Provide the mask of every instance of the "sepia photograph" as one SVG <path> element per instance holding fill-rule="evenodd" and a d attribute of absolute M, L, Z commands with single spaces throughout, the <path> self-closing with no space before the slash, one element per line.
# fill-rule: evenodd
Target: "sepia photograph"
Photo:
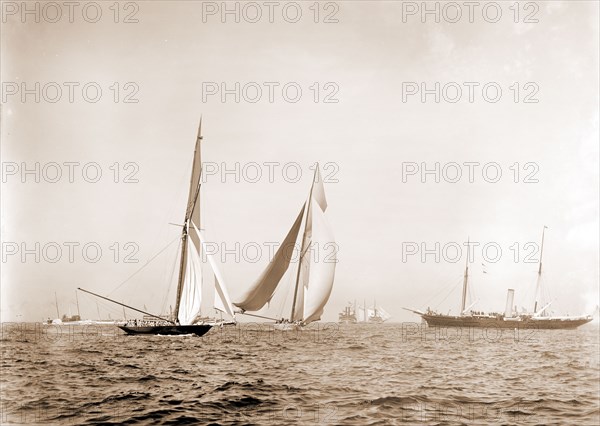
<path fill-rule="evenodd" d="M 1 0 L 0 43 L 0 246 L 0 425 L 600 425 L 600 0 L 499 0 L 495 1 L 309 0 L 282 1 L 118 0 L 73 1 Z"/>

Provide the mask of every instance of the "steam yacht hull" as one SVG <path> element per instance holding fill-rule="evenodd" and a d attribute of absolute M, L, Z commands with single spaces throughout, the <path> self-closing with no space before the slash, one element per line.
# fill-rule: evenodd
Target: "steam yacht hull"
<path fill-rule="evenodd" d="M 502 317 L 466 316 L 432 315 L 423 313 L 422 318 L 426 321 L 429 326 L 444 327 L 456 327 L 495 328 L 541 329 L 574 329 L 593 320 L 591 317 L 582 317 L 570 319 L 564 318 L 546 318 L 534 319 L 530 317 L 513 319 L 506 319 Z"/>

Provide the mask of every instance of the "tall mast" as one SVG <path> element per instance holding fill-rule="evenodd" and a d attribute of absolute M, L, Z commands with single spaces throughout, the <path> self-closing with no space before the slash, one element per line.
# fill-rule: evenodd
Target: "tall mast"
<path fill-rule="evenodd" d="M 80 318 L 81 320 L 80 311 L 78 299 L 77 291 L 75 292 L 76 296 L 76 302 L 78 315 Z"/>
<path fill-rule="evenodd" d="M 175 309 L 175 319 L 178 320 L 178 315 L 185 274 L 187 247 L 187 240 L 189 233 L 189 223 L 191 219 L 196 219 L 200 228 L 200 208 L 195 209 L 199 202 L 200 176 L 202 167 L 201 164 L 201 142 L 202 138 L 201 133 L 202 117 L 200 120 L 195 147 L 193 161 L 192 170 L 190 180 L 190 187 L 184 222 L 182 229 L 181 242 L 181 253 L 179 273 Z"/>
<path fill-rule="evenodd" d="M 304 256 L 306 235 L 308 220 L 311 210 L 312 194 L 317 173 L 319 166 L 317 162 L 315 169 L 313 180 L 310 190 L 309 195 L 306 212 L 305 213 L 305 220 L 299 259 L 294 291 L 293 301 L 292 305 L 290 321 L 294 321 L 295 311 L 295 307 L 297 299 L 298 288 L 303 256 Z"/>
<path fill-rule="evenodd" d="M 541 245 L 540 250 L 540 258 L 538 272 L 536 287 L 533 313 L 535 314 L 537 310 L 538 302 L 538 296 L 540 291 L 541 283 L 542 263 L 542 259 L 544 243 L 544 239 L 545 229 L 548 227 L 544 225 L 542 233 Z"/>
<path fill-rule="evenodd" d="M 57 319 L 60 319 L 59 307 L 58 306 L 57 294 L 55 291 L 55 302 L 57 314 Z"/>
<path fill-rule="evenodd" d="M 470 241 L 468 237 L 467 249 L 466 264 L 463 282 L 462 293 L 461 303 L 461 307 L 459 315 L 463 316 L 463 312 L 465 309 L 467 292 L 468 282 L 468 274 L 469 252 L 469 245 Z"/>

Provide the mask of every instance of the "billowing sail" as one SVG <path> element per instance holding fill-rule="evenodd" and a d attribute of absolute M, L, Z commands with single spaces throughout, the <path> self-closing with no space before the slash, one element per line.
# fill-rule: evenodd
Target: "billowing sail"
<path fill-rule="evenodd" d="M 307 211 L 306 225 L 303 234 L 303 241 L 301 245 L 303 251 L 300 255 L 299 259 L 298 274 L 298 284 L 296 288 L 296 294 L 293 300 L 294 305 L 292 313 L 290 317 L 292 321 L 301 321 L 304 317 L 304 305 L 305 301 L 304 296 L 309 282 L 310 274 L 310 261 L 311 253 L 310 249 L 312 242 L 312 206 L 311 209 Z"/>
<path fill-rule="evenodd" d="M 300 270 L 298 280 L 298 285 L 296 293 L 295 304 L 294 303 L 293 313 L 290 317 L 292 321 L 301 321 L 304 316 L 304 299 L 306 288 L 308 284 L 309 277 L 310 271 L 310 261 L 309 257 L 311 253 L 308 250 L 305 255 L 306 261 L 301 261 L 299 266 Z"/>
<path fill-rule="evenodd" d="M 200 312 L 201 300 L 202 276 L 200 259 L 197 251 L 190 239 L 187 239 L 187 257 L 185 275 L 182 288 L 178 312 L 178 320 L 181 325 L 191 325 Z"/>
<path fill-rule="evenodd" d="M 321 208 L 319 203 L 313 199 L 312 208 L 312 234 L 311 239 L 314 249 L 318 250 L 316 256 L 307 254 L 306 258 L 310 259 L 310 263 L 309 280 L 305 286 L 304 305 L 304 314 L 303 323 L 306 324 L 320 319 L 326 304 L 330 296 L 332 290 L 335 272 L 336 260 L 336 256 L 334 240 L 330 227 Z"/>
<path fill-rule="evenodd" d="M 294 245 L 298 235 L 305 207 L 303 206 L 296 220 L 291 228 L 282 244 L 277 251 L 267 267 L 256 281 L 247 292 L 244 298 L 241 301 L 234 304 L 245 311 L 259 311 L 266 303 L 270 301 L 279 282 L 289 267 L 290 262 L 293 253 Z"/>
<path fill-rule="evenodd" d="M 213 256 L 206 249 L 206 241 L 203 235 L 193 222 L 192 223 L 195 231 L 199 238 L 203 252 L 206 256 L 214 274 L 215 286 L 214 307 L 219 310 L 226 313 L 231 316 L 234 317 L 233 307 L 226 287 L 224 279 Z"/>
<path fill-rule="evenodd" d="M 317 168 L 315 172 L 314 183 L 312 195 L 313 199 L 317 201 L 322 211 L 325 212 L 327 208 L 327 203 L 324 190 L 323 182 L 318 165 L 317 164 Z"/>

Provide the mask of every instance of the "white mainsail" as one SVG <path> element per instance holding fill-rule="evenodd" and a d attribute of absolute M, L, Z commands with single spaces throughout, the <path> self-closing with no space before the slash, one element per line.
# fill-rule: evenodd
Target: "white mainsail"
<path fill-rule="evenodd" d="M 176 296 L 175 309 L 179 323 L 183 325 L 190 325 L 196 316 L 190 319 L 187 313 L 191 306 L 195 306 L 195 303 L 189 298 L 191 294 L 190 283 L 197 283 L 197 292 L 201 294 L 201 277 L 200 261 L 198 256 L 199 244 L 199 239 L 197 235 L 190 234 L 191 222 L 193 219 L 196 223 L 200 223 L 200 204 L 199 200 L 200 196 L 201 160 L 201 120 L 200 120 L 192 164 L 192 170 L 184 223 L 182 230 L 182 239 L 179 276 Z M 194 255 L 190 255 L 190 247 L 194 248 L 195 257 L 198 260 L 197 265 L 193 265 Z M 198 276 L 190 277 L 189 275 L 194 273 Z M 200 294 L 198 294 L 198 300 L 200 300 Z M 199 309 L 200 301 L 197 304 Z"/>
<path fill-rule="evenodd" d="M 336 264 L 334 239 L 330 227 L 318 202 L 313 202 L 312 207 L 312 245 L 317 251 L 317 256 L 306 256 L 303 260 L 309 257 L 306 261 L 311 263 L 309 271 L 309 278 L 304 287 L 305 292 L 304 299 L 304 314 L 303 323 L 309 323 L 320 319 L 326 304 L 330 296 L 333 285 Z M 329 247 L 333 247 L 334 251 L 330 256 L 328 249 Z"/>
<path fill-rule="evenodd" d="M 197 251 L 191 239 L 187 239 L 187 253 L 186 270 L 180 300 L 178 314 L 178 318 L 181 325 L 191 325 L 200 312 L 201 300 L 202 278 L 202 273 L 200 259 Z"/>
<path fill-rule="evenodd" d="M 257 311 L 270 301 L 281 279 L 289 267 L 293 252 L 296 239 L 298 235 L 305 207 L 303 206 L 296 220 L 289 231 L 286 237 L 267 267 L 246 293 L 244 297 L 240 302 L 234 304 L 245 311 Z"/>

